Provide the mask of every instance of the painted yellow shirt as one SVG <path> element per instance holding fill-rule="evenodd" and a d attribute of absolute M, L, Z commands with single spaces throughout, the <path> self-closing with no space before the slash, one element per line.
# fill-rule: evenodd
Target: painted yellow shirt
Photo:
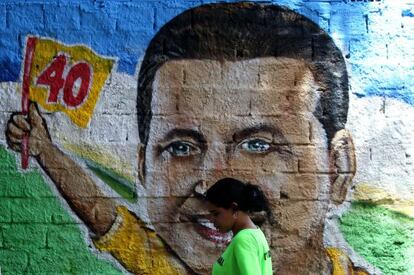
<path fill-rule="evenodd" d="M 183 265 L 169 250 L 153 230 L 147 228 L 143 222 L 141 221 L 124 207 L 121 206 L 117 208 L 117 220 L 109 232 L 99 239 L 94 241 L 96 247 L 102 251 L 108 252 L 114 257 L 129 271 L 135 274 L 152 274 L 156 275 L 185 274 L 189 273 Z"/>
<path fill-rule="evenodd" d="M 99 239 L 94 241 L 96 247 L 102 251 L 108 252 L 115 258 L 129 271 L 135 274 L 168 275 L 173 274 L 186 274 L 190 273 L 182 263 L 171 252 L 153 230 L 147 228 L 145 224 L 123 206 L 118 206 L 117 211 L 118 216 L 117 220 L 109 232 Z M 348 256 L 338 249 L 333 247 L 325 249 L 332 263 L 332 275 L 369 275 L 369 273 L 362 269 L 354 267 Z"/>
<path fill-rule="evenodd" d="M 326 252 L 332 263 L 332 275 L 369 275 L 369 273 L 363 269 L 358 267 L 355 267 L 347 255 L 340 250 L 340 249 L 332 247 L 328 247 L 330 248 L 326 248 Z"/>

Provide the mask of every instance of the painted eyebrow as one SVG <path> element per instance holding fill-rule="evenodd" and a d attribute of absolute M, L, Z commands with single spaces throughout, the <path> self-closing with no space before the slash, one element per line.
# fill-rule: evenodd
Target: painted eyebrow
<path fill-rule="evenodd" d="M 190 137 L 194 139 L 196 141 L 201 144 L 206 144 L 207 142 L 203 134 L 198 131 L 190 129 L 184 129 L 177 128 L 170 130 L 165 136 L 162 140 L 166 141 L 177 138 Z"/>
<path fill-rule="evenodd" d="M 242 129 L 242 130 L 236 132 L 233 136 L 233 141 L 237 142 L 249 137 L 252 135 L 262 132 L 267 132 L 271 134 L 272 134 L 272 138 L 276 137 L 276 138 L 281 141 L 277 143 L 284 144 L 288 144 L 288 142 L 284 135 L 282 133 L 279 128 L 269 125 L 265 124 L 261 124 L 261 125 L 254 126 Z"/>

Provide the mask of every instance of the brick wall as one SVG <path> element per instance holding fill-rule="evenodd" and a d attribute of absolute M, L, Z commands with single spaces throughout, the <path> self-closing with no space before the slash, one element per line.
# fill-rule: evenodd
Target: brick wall
<path fill-rule="evenodd" d="M 212 142 L 213 154 L 199 166 L 188 160 L 176 164 L 164 153 L 164 158 L 157 162 L 157 154 L 147 161 L 147 186 L 140 176 L 139 148 L 136 102 L 137 81 L 142 59 L 151 40 L 165 23 L 186 10 L 212 1 L 75 1 L 5 0 L 0 3 L 0 260 L 1 272 L 5 274 L 34 273 L 98 273 L 109 274 L 155 270 L 154 274 L 169 272 L 185 272 L 184 261 L 193 271 L 206 272 L 220 251 L 188 245 L 192 243 L 191 224 L 165 215 L 168 205 L 161 200 L 183 201 L 184 211 L 200 207 L 192 199 L 185 201 L 188 177 L 202 171 L 211 182 L 225 176 L 244 177 L 255 183 L 286 181 L 293 184 L 273 187 L 266 191 L 274 202 L 275 217 L 292 232 L 285 236 L 274 227 L 264 224 L 263 229 L 273 250 L 274 268 L 280 273 L 295 272 L 293 259 L 283 258 L 287 251 L 302 251 L 305 256 L 313 251 L 301 246 L 307 226 L 312 229 L 312 224 L 295 223 L 295 217 L 313 218 L 311 209 L 325 209 L 324 226 L 309 231 L 318 231 L 323 249 L 340 248 L 334 252 L 350 259 L 355 268 L 360 267 L 372 274 L 412 274 L 414 267 L 412 260 L 414 249 L 414 181 L 413 155 L 414 125 L 412 119 L 414 112 L 413 72 L 414 52 L 414 4 L 409 1 L 310 1 L 252 1 L 262 5 L 281 4 L 312 20 L 331 37 L 344 56 L 349 80 L 349 109 L 346 127 L 353 137 L 356 161 L 355 175 L 342 205 L 324 204 L 326 197 L 314 195 L 312 180 L 322 183 L 320 190 L 328 197 L 329 184 L 326 175 L 333 164 L 311 152 L 298 152 L 293 175 L 268 168 L 256 174 L 255 162 L 264 167 L 271 162 L 256 159 L 250 162 L 236 162 L 234 167 L 219 166 L 220 159 L 213 160 L 221 151 L 218 138 Z M 76 178 L 81 182 L 86 178 L 94 181 L 103 195 L 118 205 L 126 206 L 139 223 L 155 229 L 155 233 L 134 233 L 138 235 L 149 234 L 147 243 L 156 244 L 138 251 L 135 264 L 130 265 L 127 258 L 109 253 L 93 242 L 94 234 L 90 223 L 79 217 L 71 202 L 67 202 L 48 171 L 32 156 L 27 170 L 20 167 L 21 155 L 10 148 L 7 142 L 8 122 L 13 113 L 21 110 L 22 69 L 27 35 L 51 39 L 62 47 L 72 47 L 76 45 L 92 50 L 99 58 L 116 60 L 108 73 L 87 127 L 79 127 L 63 112 L 40 108 L 54 146 L 68 156 L 84 174 Z M 239 118 L 240 114 L 232 115 L 238 104 L 253 102 L 237 95 L 227 97 L 227 103 L 214 98 L 214 92 L 210 97 L 198 96 L 209 115 L 221 104 L 229 106 L 219 117 Z M 246 117 L 276 117 L 280 114 L 274 104 L 265 108 L 272 98 L 252 103 Z M 323 134 L 319 140 L 318 123 L 305 116 L 309 144 L 296 143 L 308 149 L 325 141 Z M 159 133 L 176 123 L 172 118 L 182 106 L 181 101 L 156 114 L 157 119 L 173 120 L 153 132 Z M 212 128 L 217 131 L 210 136 L 217 137 L 231 128 L 215 121 L 192 126 L 206 133 Z M 200 66 L 189 69 L 181 85 L 188 89 L 211 89 L 198 82 L 190 84 L 191 73 L 205 75 Z M 234 65 L 233 83 L 240 83 L 248 69 Z M 154 96 L 151 107 L 171 104 L 173 98 Z M 301 198 L 311 196 L 316 205 L 293 201 L 295 194 Z M 115 240 L 111 247 L 129 247 L 123 238 Z M 175 93 L 176 83 L 170 79 L 166 88 Z M 291 121 L 286 131 L 300 135 Z M 176 171 L 162 169 L 164 164 L 178 167 Z M 153 219 L 161 213 L 168 223 Z M 213 79 L 219 70 L 213 69 L 207 80 Z M 73 192 L 74 198 L 83 198 L 84 193 Z M 208 161 L 215 162 L 215 168 L 206 168 Z M 151 260 L 146 253 L 160 256 Z M 208 241 L 197 236 L 197 243 Z M 58 165 L 57 169 L 65 170 L 67 166 Z M 173 237 L 167 235 L 168 230 L 175 232 Z M 178 232 L 169 223 L 177 224 Z M 192 101 L 190 93 L 184 99 Z M 69 66 L 62 75 L 67 77 Z M 271 194 L 278 188 L 277 197 Z M 172 256 L 170 248 L 178 255 Z M 322 144 L 318 150 L 326 150 Z M 78 170 L 68 171 L 76 175 Z M 306 99 L 304 104 L 313 105 Z M 319 174 L 317 181 L 313 174 Z M 157 183 L 167 182 L 169 186 Z"/>

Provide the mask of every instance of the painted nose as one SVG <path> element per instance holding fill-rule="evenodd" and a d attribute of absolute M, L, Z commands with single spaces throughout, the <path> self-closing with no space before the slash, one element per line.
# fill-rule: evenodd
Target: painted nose
<path fill-rule="evenodd" d="M 206 171 L 222 171 L 227 169 L 228 167 L 228 163 L 226 153 L 226 147 L 224 144 L 220 143 L 216 142 L 218 143 L 213 143 L 206 154 L 204 158 L 204 165 L 203 169 Z"/>
<path fill-rule="evenodd" d="M 195 195 L 199 197 L 204 197 L 208 189 L 208 186 L 206 181 L 205 180 L 201 180 L 196 183 L 194 190 Z"/>

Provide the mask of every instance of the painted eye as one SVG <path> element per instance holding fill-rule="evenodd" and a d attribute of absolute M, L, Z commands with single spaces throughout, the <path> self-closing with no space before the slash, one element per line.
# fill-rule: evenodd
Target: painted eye
<path fill-rule="evenodd" d="M 180 141 L 175 141 L 167 146 L 166 151 L 170 153 L 172 156 L 179 157 L 184 157 L 196 154 L 197 153 L 201 151 L 195 146 L 188 142 Z"/>
<path fill-rule="evenodd" d="M 261 139 L 256 138 L 254 139 L 248 140 L 242 143 L 241 146 L 242 149 L 250 153 L 264 153 L 268 152 L 271 148 L 271 144 L 270 143 L 266 141 Z"/>

